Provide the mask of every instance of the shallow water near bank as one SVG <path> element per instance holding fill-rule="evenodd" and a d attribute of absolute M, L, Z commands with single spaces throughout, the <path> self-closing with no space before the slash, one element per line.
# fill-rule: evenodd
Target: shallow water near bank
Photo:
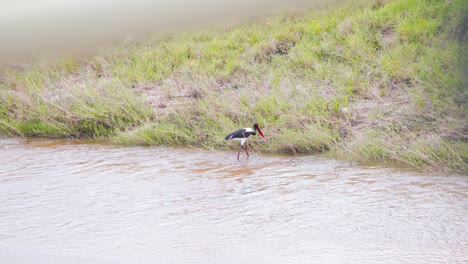
<path fill-rule="evenodd" d="M 456 175 L 421 174 L 385 168 L 356 166 L 348 163 L 307 156 L 300 157 L 268 155 L 253 152 L 249 159 L 236 160 L 236 153 L 165 147 L 123 147 L 58 140 L 0 139 L 0 259 L 2 263 L 374 263 L 378 262 L 435 263 L 468 263 L 468 177 Z"/>

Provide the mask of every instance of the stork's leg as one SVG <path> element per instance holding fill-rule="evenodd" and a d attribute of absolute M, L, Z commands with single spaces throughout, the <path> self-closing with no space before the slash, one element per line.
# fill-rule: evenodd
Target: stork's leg
<path fill-rule="evenodd" d="M 243 144 L 242 146 L 241 144 L 239 151 L 238 152 L 237 159 L 239 160 L 240 153 L 242 149 Z"/>
<path fill-rule="evenodd" d="M 239 150 L 238 153 L 237 159 L 239 160 L 240 153 L 243 147 L 244 147 L 245 151 L 248 157 L 249 155 L 247 149 L 247 145 L 244 146 L 244 144 L 242 144 L 243 143 L 245 142 L 242 142 L 241 145 Z"/>

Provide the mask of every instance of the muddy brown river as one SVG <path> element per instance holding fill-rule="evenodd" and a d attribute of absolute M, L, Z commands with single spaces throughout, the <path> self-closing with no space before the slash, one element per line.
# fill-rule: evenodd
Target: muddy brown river
<path fill-rule="evenodd" d="M 59 140 L 35 140 L 2 138 L 0 144 L 0 263 L 222 263 L 468 263 L 468 177 L 456 175 L 423 174 L 387 168 L 367 167 L 309 156 L 292 156 L 270 155 L 252 152 L 250 159 L 236 160 L 236 152 L 226 152 L 164 147 L 124 147 Z"/>

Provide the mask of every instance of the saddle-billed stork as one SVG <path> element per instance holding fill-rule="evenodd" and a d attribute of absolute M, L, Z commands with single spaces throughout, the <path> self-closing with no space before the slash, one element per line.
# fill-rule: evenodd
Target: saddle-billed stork
<path fill-rule="evenodd" d="M 245 128 L 239 129 L 229 134 L 225 137 L 225 140 L 239 140 L 240 142 L 240 148 L 238 152 L 237 158 L 239 161 L 239 156 L 243 146 L 247 139 L 252 135 L 256 135 L 257 131 L 258 131 L 260 135 L 264 138 L 264 136 L 258 124 L 253 124 L 253 129 L 251 128 Z M 245 147 L 245 151 L 247 155 L 248 157 L 249 155 L 247 148 L 247 144 Z"/>

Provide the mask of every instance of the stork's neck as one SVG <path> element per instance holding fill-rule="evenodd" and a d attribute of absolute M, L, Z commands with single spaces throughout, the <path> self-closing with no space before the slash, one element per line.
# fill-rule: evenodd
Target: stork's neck
<path fill-rule="evenodd" d="M 253 129 L 253 131 L 252 135 L 256 135 L 257 133 L 257 127 L 254 126 Z"/>

